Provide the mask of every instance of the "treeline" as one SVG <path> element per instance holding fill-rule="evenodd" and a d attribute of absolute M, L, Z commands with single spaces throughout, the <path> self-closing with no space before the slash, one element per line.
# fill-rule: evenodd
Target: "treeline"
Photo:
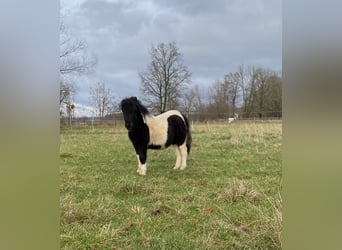
<path fill-rule="evenodd" d="M 265 68 L 253 66 L 247 66 L 241 65 L 236 72 L 232 72 L 224 76 L 223 79 L 215 82 L 206 90 L 196 85 L 188 90 L 181 99 L 181 103 L 178 104 L 180 108 L 189 115 L 203 117 L 203 114 L 210 114 L 211 119 L 220 118 L 233 117 L 237 115 L 241 118 L 260 118 L 275 117 L 280 118 L 282 115 L 282 81 L 280 73 Z"/>

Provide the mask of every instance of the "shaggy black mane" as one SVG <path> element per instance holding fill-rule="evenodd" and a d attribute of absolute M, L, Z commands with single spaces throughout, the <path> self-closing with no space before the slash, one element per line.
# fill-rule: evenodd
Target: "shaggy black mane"
<path fill-rule="evenodd" d="M 141 103 L 136 97 L 130 97 L 122 100 L 120 105 L 121 109 L 126 106 L 133 106 L 137 107 L 137 108 L 141 114 L 145 116 L 145 115 L 149 114 L 149 112 L 147 108 L 143 105 Z"/>

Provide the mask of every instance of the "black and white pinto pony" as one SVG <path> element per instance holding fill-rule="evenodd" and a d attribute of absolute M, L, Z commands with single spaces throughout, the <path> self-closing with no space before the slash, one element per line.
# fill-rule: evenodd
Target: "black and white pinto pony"
<path fill-rule="evenodd" d="M 137 172 L 141 175 L 146 175 L 147 165 L 146 167 L 147 149 L 161 149 L 166 148 L 171 145 L 173 145 L 176 153 L 176 162 L 173 169 L 180 169 L 182 170 L 186 168 L 187 157 L 190 152 L 191 144 L 192 140 L 190 130 L 188 119 L 179 111 L 175 110 L 171 110 L 156 116 L 152 115 L 141 103 L 135 96 L 121 100 L 121 109 L 123 113 L 126 128 L 128 131 L 128 135 L 135 149 L 138 160 L 138 167 Z"/>

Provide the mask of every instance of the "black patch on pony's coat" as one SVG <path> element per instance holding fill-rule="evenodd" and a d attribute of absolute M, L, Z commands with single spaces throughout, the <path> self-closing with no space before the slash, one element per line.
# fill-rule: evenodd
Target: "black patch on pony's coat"
<path fill-rule="evenodd" d="M 163 147 L 161 145 L 157 145 L 151 144 L 152 145 L 148 145 L 148 149 L 160 149 Z"/>
<path fill-rule="evenodd" d="M 176 115 L 172 115 L 166 120 L 168 121 L 167 140 L 165 144 L 165 148 L 171 145 L 177 145 L 179 146 L 183 144 L 186 138 L 187 133 L 187 129 L 186 125 L 184 121 L 181 116 Z"/>

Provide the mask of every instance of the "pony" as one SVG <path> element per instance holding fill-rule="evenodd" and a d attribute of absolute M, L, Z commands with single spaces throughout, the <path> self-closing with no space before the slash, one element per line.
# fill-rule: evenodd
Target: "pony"
<path fill-rule="evenodd" d="M 146 107 L 142 105 L 140 101 L 135 97 L 130 97 L 122 100 L 120 104 L 124 119 L 126 129 L 128 130 L 128 136 L 134 147 L 138 161 L 138 166 L 137 173 L 140 175 L 146 175 L 147 168 L 146 164 L 147 156 L 147 149 L 163 149 L 173 145 L 176 155 L 176 162 L 173 169 L 185 169 L 188 155 L 189 156 L 192 140 L 189 123 L 187 118 L 179 110 L 171 110 L 155 116 L 150 113 Z"/>

